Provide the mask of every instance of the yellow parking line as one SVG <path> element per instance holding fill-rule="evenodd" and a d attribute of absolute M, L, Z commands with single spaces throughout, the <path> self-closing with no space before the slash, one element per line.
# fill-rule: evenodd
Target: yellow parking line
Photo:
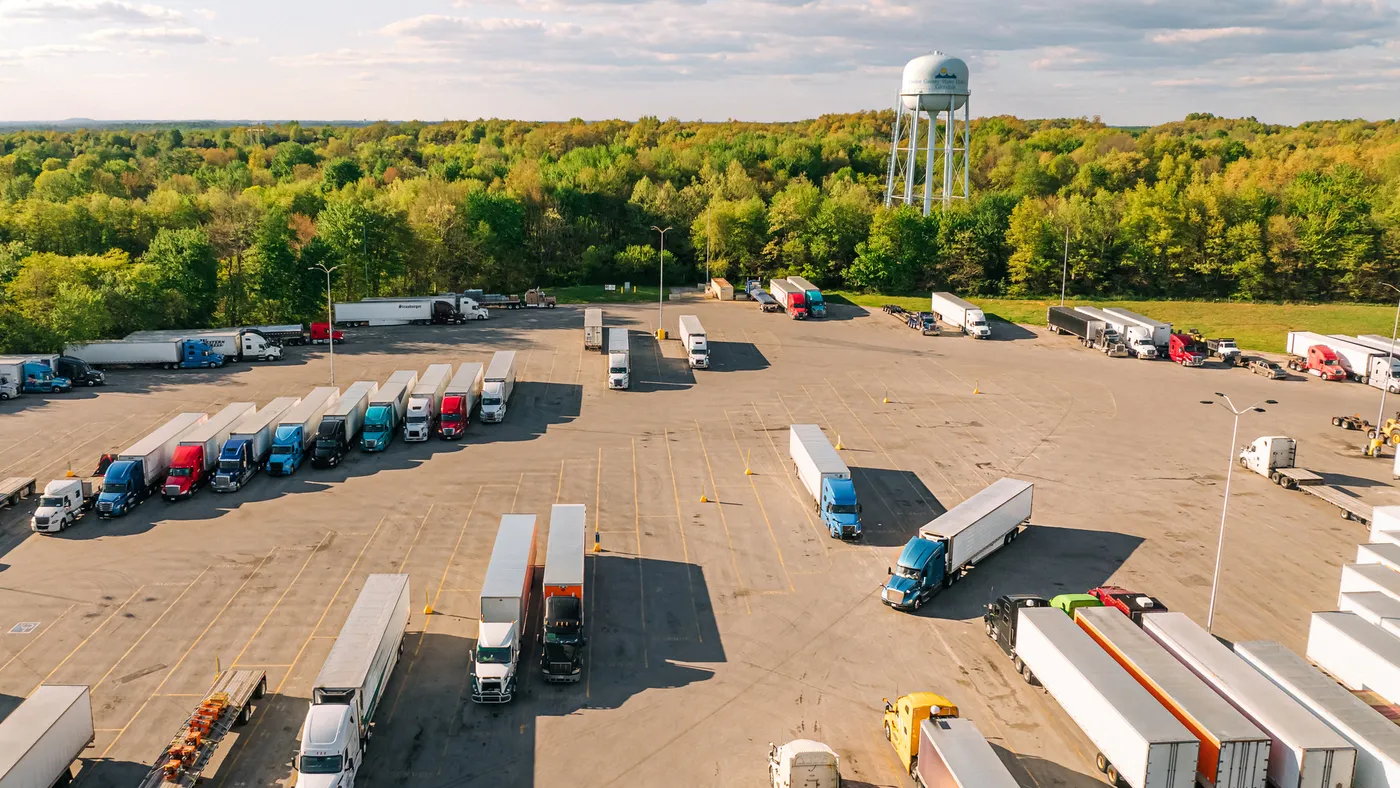
<path fill-rule="evenodd" d="M 675 501 L 677 524 L 681 536 L 688 589 L 695 617 L 698 642 L 703 642 L 702 630 L 700 626 L 700 616 L 696 600 L 695 593 L 683 523 L 683 517 L 680 509 L 678 489 L 669 441 L 669 432 L 663 429 L 663 437 L 667 451 L 668 467 L 673 485 L 673 496 Z M 635 440 L 634 443 L 634 498 L 636 497 L 635 486 L 636 473 L 635 468 Z M 640 561 L 640 531 L 638 537 Z"/>
<path fill-rule="evenodd" d="M 649 667 L 649 655 L 647 645 L 646 612 L 645 608 L 646 600 L 640 528 L 640 520 L 637 465 L 636 460 L 636 441 L 634 437 L 631 442 L 632 454 L 632 467 L 634 486 L 634 532 L 636 543 L 636 556 L 638 571 L 639 593 L 639 604 L 641 627 L 643 633 L 642 644 L 644 663 L 644 668 Z"/>
<path fill-rule="evenodd" d="M 0 668 L 0 673 L 18 658 L 44 634 L 47 632 L 71 611 L 77 605 L 71 605 L 39 632 L 9 658 Z"/>
<path fill-rule="evenodd" d="M 740 590 L 753 591 L 745 586 L 741 572 L 737 562 L 737 555 L 727 523 L 727 519 L 723 507 L 720 503 L 720 497 L 710 461 L 705 445 L 698 420 L 695 423 L 697 434 L 711 484 L 711 490 L 714 494 L 714 505 L 719 515 L 731 555 L 731 564 L 736 574 L 736 579 Z M 751 608 L 748 601 L 748 593 L 742 595 L 747 613 L 751 615 Z"/>
<path fill-rule="evenodd" d="M 124 653 L 99 680 L 91 685 L 91 691 L 95 691 L 144 639 L 164 618 L 178 603 L 190 589 L 194 587 L 211 568 L 207 566 L 197 577 L 190 582 L 160 615 Z"/>
<path fill-rule="evenodd" d="M 780 565 L 787 580 L 791 591 L 795 592 L 795 586 L 786 564 L 774 530 L 752 476 L 746 477 L 751 485 L 751 489 L 758 504 L 759 509 L 770 533 Z M 733 425 L 729 418 L 728 413 L 724 413 L 731 430 L 731 436 L 742 461 L 743 457 Z M 718 493 L 716 493 L 717 505 L 718 503 Z M 697 421 L 697 431 L 699 426 Z"/>
<path fill-rule="evenodd" d="M 125 601 L 114 609 L 92 632 L 75 646 L 54 669 L 49 672 L 35 687 L 44 684 L 79 650 L 109 622 L 112 618 L 144 589 L 146 585 L 142 585 Z"/>
<path fill-rule="evenodd" d="M 427 522 L 433 508 L 435 504 L 430 504 L 427 511 L 423 517 L 408 550 L 399 563 L 399 571 L 402 572 L 403 568 L 416 545 Z"/>
<path fill-rule="evenodd" d="M 311 552 L 290 583 L 278 598 L 262 620 L 251 637 L 247 641 L 243 647 L 230 664 L 230 668 L 237 666 L 239 661 L 251 644 L 257 637 L 290 591 L 294 586 L 311 561 L 317 554 L 331 534 L 329 530 Z"/>

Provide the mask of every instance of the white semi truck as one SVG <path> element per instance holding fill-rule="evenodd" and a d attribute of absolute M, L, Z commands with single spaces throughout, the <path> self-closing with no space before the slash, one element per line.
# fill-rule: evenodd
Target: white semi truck
<path fill-rule="evenodd" d="M 62 788 L 71 777 L 71 765 L 94 739 L 94 730 L 88 686 L 46 685 L 40 686 L 0 723 L 0 788 Z"/>
<path fill-rule="evenodd" d="M 427 441 L 437 424 L 441 411 L 442 400 L 453 373 L 452 364 L 433 364 L 428 367 L 417 383 L 409 397 L 404 425 L 404 437 L 406 441 Z"/>
<path fill-rule="evenodd" d="M 687 352 L 689 366 L 693 369 L 710 367 L 709 350 L 704 329 L 697 316 L 691 315 L 682 315 L 679 319 L 679 329 L 681 341 Z"/>
<path fill-rule="evenodd" d="M 933 292 L 931 298 L 931 310 L 944 322 L 960 329 L 963 333 L 978 339 L 987 339 L 992 335 L 983 310 L 949 292 Z"/>
<path fill-rule="evenodd" d="M 370 574 L 313 685 L 311 704 L 302 727 L 300 748 L 295 763 L 299 788 L 353 788 L 356 773 L 362 766 L 371 727 L 390 676 L 401 654 L 404 632 L 409 620 L 409 576 L 405 574 Z"/>
<path fill-rule="evenodd" d="M 1075 310 L 1087 315 L 1091 318 L 1104 321 L 1107 326 L 1116 332 L 1130 354 L 1137 358 L 1146 360 L 1155 359 L 1158 351 L 1153 339 L 1154 334 L 1153 330 L 1108 310 L 1085 306 L 1076 306 Z"/>
<path fill-rule="evenodd" d="M 520 660 L 533 583 L 537 536 L 536 516 L 532 514 L 504 514 L 501 520 L 480 596 L 479 627 L 471 677 L 471 698 L 478 703 L 509 703 L 515 695 L 520 671 Z"/>
<path fill-rule="evenodd" d="M 481 397 L 480 418 L 483 423 L 501 423 L 506 416 L 508 404 L 515 384 L 516 376 L 515 364 L 516 356 L 515 351 L 498 351 L 493 356 L 485 372 Z"/>
<path fill-rule="evenodd" d="M 607 383 L 609 389 L 624 390 L 630 388 L 630 350 L 628 330 L 624 328 L 613 328 L 608 333 L 608 372 Z"/>
<path fill-rule="evenodd" d="M 1151 341 L 1157 347 L 1159 356 L 1165 357 L 1170 344 L 1170 340 L 1173 329 L 1172 323 L 1159 321 L 1119 307 L 1107 307 L 1104 311 L 1143 327 L 1151 332 Z"/>

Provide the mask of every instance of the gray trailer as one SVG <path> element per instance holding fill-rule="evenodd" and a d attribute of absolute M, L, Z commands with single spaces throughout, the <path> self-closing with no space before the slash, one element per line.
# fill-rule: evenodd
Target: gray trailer
<path fill-rule="evenodd" d="M 66 785 L 71 777 L 71 765 L 93 740 L 94 734 L 89 690 L 88 686 L 41 685 L 0 723 L 0 788 L 49 788 Z"/>

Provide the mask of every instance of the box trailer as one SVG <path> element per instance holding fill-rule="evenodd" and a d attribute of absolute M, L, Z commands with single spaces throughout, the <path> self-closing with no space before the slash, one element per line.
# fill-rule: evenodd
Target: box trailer
<path fill-rule="evenodd" d="M 1143 630 L 1272 738 L 1269 754 L 1268 779 L 1273 788 L 1345 788 L 1351 784 L 1356 753 L 1351 745 L 1290 695 L 1272 683 L 1208 632 L 1182 613 L 1162 612 L 1143 616 Z"/>
<path fill-rule="evenodd" d="M 1400 506 L 1392 505 L 1373 507 L 1372 520 L 1369 527 L 1370 531 L 1370 542 L 1375 543 L 1387 542 L 1400 544 Z"/>
<path fill-rule="evenodd" d="M 190 429 L 181 439 L 173 455 L 162 490 L 162 497 L 171 501 L 189 497 L 210 479 L 224 445 L 230 437 L 235 426 L 257 410 L 253 402 L 235 402 L 227 406 L 203 423 Z"/>
<path fill-rule="evenodd" d="M 1371 690 L 1392 703 L 1400 703 L 1400 639 L 1350 611 L 1315 612 L 1311 615 L 1306 657 L 1353 691 Z"/>
<path fill-rule="evenodd" d="M 1342 567 L 1340 586 L 1340 593 L 1380 592 L 1400 601 L 1400 573 L 1380 564 L 1347 564 Z"/>
<path fill-rule="evenodd" d="M 1032 511 L 1033 487 L 1032 483 L 1006 477 L 995 482 L 920 528 L 919 534 L 906 544 L 898 560 L 898 572 L 892 566 L 882 593 L 883 603 L 900 610 L 915 610 L 942 589 L 950 586 L 973 566 L 1016 539 L 1022 526 L 1028 524 Z"/>
<path fill-rule="evenodd" d="M 406 441 L 426 441 L 437 428 L 441 412 L 442 400 L 453 373 L 452 364 L 433 364 L 428 367 L 413 389 L 409 398 L 404 423 L 404 436 Z"/>
<path fill-rule="evenodd" d="M 439 436 L 444 439 L 452 439 L 461 437 L 470 421 L 471 415 L 479 403 L 484 388 L 484 366 L 474 361 L 462 364 L 449 382 L 443 396 L 439 424 Z"/>
<path fill-rule="evenodd" d="M 63 355 L 79 359 L 90 365 L 99 367 L 114 366 L 149 366 L 167 369 L 211 368 L 224 366 L 226 360 L 224 356 L 212 349 L 208 343 L 200 339 L 173 339 L 156 341 L 109 340 L 65 344 Z"/>
<path fill-rule="evenodd" d="M 507 413 L 508 404 L 514 388 L 516 377 L 515 363 L 516 359 L 516 351 L 497 351 L 493 356 L 485 372 L 481 397 L 480 418 L 483 423 L 499 423 L 503 421 Z M 621 330 L 625 337 L 626 329 L 614 329 L 610 334 L 614 335 Z"/>
<path fill-rule="evenodd" d="M 378 381 L 355 381 L 342 395 L 335 405 L 328 409 L 322 418 L 311 459 L 313 467 L 324 468 L 337 466 L 357 440 L 368 408 L 369 400 L 378 390 Z"/>
<path fill-rule="evenodd" d="M 1372 591 L 1364 592 L 1340 593 L 1338 597 L 1338 608 L 1342 611 L 1354 613 L 1371 624 L 1393 633 L 1396 626 L 1400 626 L 1400 600 L 1381 592 Z"/>
<path fill-rule="evenodd" d="M 1119 307 L 1106 307 L 1105 311 L 1121 318 L 1150 330 L 1152 343 L 1158 348 L 1159 356 L 1164 355 L 1169 345 L 1170 337 L 1173 332 L 1172 323 L 1159 321 Z"/>
<path fill-rule="evenodd" d="M 1104 321 L 1094 319 L 1069 307 L 1052 306 L 1047 308 L 1047 325 L 1052 334 L 1068 334 L 1078 337 L 1083 345 L 1096 345 L 1100 342 L 1107 327 Z"/>
<path fill-rule="evenodd" d="M 1198 783 L 1209 788 L 1265 788 L 1271 738 L 1212 689 L 1128 617 L 1109 607 L 1081 607 L 1075 613 L 1076 623 L 1173 716 L 1193 733 L 1200 743 L 1199 758 L 1196 766 Z"/>
<path fill-rule="evenodd" d="M 584 349 L 592 349 L 601 350 L 604 342 L 603 315 L 603 309 L 595 307 L 585 308 L 584 319 Z"/>
<path fill-rule="evenodd" d="M 53 685 L 43 684 L 36 689 L 0 723 L 0 788 L 50 788 L 66 785 L 71 776 L 71 765 L 94 738 L 89 688 L 85 686 Z"/>
<path fill-rule="evenodd" d="M 334 321 L 337 326 L 376 326 L 454 324 L 464 322 L 453 297 L 421 297 L 421 298 L 370 300 L 333 304 Z"/>
<path fill-rule="evenodd" d="M 519 658 L 530 605 L 530 593 L 533 583 L 537 533 L 536 516 L 532 514 L 507 514 L 502 516 L 480 595 L 479 627 L 471 677 L 472 700 L 481 703 L 506 703 L 512 700 L 517 689 Z"/>
<path fill-rule="evenodd" d="M 804 295 L 805 305 L 809 316 L 816 318 L 824 318 L 827 314 L 826 306 L 821 290 L 801 276 L 790 276 L 787 281 L 794 287 L 802 291 Z"/>
<path fill-rule="evenodd" d="M 1040 682 L 1100 751 L 1095 763 L 1104 769 L 1112 785 L 1121 780 L 1132 788 L 1193 788 L 1201 743 L 1062 611 L 1047 607 L 1020 609 L 1017 637 L 1017 654 L 1027 667 L 1026 680 Z"/>
<path fill-rule="evenodd" d="M 778 302 L 791 318 L 799 320 L 804 319 L 808 316 L 808 312 L 805 301 L 805 293 L 785 279 L 772 279 L 770 283 L 770 295 Z"/>
<path fill-rule="evenodd" d="M 220 454 L 219 465 L 212 482 L 212 488 L 219 492 L 233 492 L 238 490 L 260 471 L 270 455 L 275 430 L 283 414 L 300 403 L 302 399 L 295 397 L 280 397 L 271 401 L 260 410 L 239 422 L 233 429 Z"/>
<path fill-rule="evenodd" d="M 272 444 L 265 468 L 271 475 L 289 475 L 298 469 L 314 446 L 323 416 L 339 401 L 341 392 L 337 387 L 317 387 L 298 403 L 283 414 L 274 429 Z"/>
<path fill-rule="evenodd" d="M 614 328 L 608 331 L 607 353 L 608 357 L 607 378 L 607 385 L 609 389 L 618 390 L 625 390 L 630 388 L 631 369 L 630 364 L 630 342 L 628 328 Z"/>
<path fill-rule="evenodd" d="M 1353 367 L 1358 363 L 1363 364 L 1362 371 L 1357 377 L 1373 387 L 1387 390 L 1392 393 L 1400 392 L 1400 359 L 1395 356 L 1390 339 L 1375 340 L 1365 336 L 1358 337 L 1336 334 L 1328 337 L 1340 343 L 1331 346 L 1336 354 L 1344 359 L 1345 365 Z"/>
<path fill-rule="evenodd" d="M 1382 542 L 1380 543 L 1363 543 L 1358 545 L 1355 564 L 1378 564 L 1400 573 L 1400 546 L 1393 542 Z"/>
<path fill-rule="evenodd" d="M 816 510 L 833 538 L 860 538 L 862 531 L 860 508 L 850 471 L 817 424 L 793 424 L 789 430 L 789 454 L 794 466 L 796 476 L 808 493 Z"/>
<path fill-rule="evenodd" d="M 313 685 L 311 703 L 303 725 L 300 750 L 296 758 L 297 785 L 312 783 L 304 775 L 315 774 L 315 784 L 351 788 L 388 680 L 401 655 L 403 636 L 409 620 L 410 587 L 408 574 L 369 574 Z"/>
<path fill-rule="evenodd" d="M 692 369 L 699 368 L 709 368 L 710 364 L 709 355 L 709 349 L 705 331 L 697 316 L 693 315 L 680 315 L 679 320 L 679 333 L 682 344 L 686 351 L 689 365 Z"/>
<path fill-rule="evenodd" d="M 552 506 L 543 578 L 544 610 L 542 669 L 545 680 L 553 682 L 576 682 L 582 677 L 585 617 L 585 555 L 587 534 L 586 507 L 581 504 L 556 504 Z"/>
<path fill-rule="evenodd" d="M 982 734 L 970 720 L 956 717 L 940 717 L 924 720 L 920 726 L 919 757 L 916 766 L 917 783 L 926 788 L 1018 788 L 1018 784 Z"/>
<path fill-rule="evenodd" d="M 203 413 L 181 413 L 119 454 L 116 460 L 108 466 L 96 506 L 100 517 L 122 516 L 150 495 L 161 489 L 180 440 L 192 428 L 206 422 L 209 416 Z"/>
<path fill-rule="evenodd" d="M 125 338 L 129 341 L 166 341 L 190 339 L 202 340 L 227 360 L 250 361 L 274 361 L 282 359 L 284 352 L 282 346 L 256 329 L 238 328 L 223 329 L 191 330 L 155 330 L 134 332 Z"/>
<path fill-rule="evenodd" d="M 963 333 L 979 339 L 990 338 L 990 329 L 983 310 L 949 292 L 933 292 L 931 298 L 931 310 L 944 322 L 960 329 Z"/>
<path fill-rule="evenodd" d="M 725 278 L 712 278 L 709 283 L 708 290 L 708 296 L 721 301 L 731 301 L 735 300 L 735 291 L 732 285 Z"/>
<path fill-rule="evenodd" d="M 371 395 L 361 431 L 362 448 L 369 452 L 385 450 L 404 421 L 407 412 L 409 396 L 419 381 L 415 370 L 396 370 L 375 394 Z"/>
<path fill-rule="evenodd" d="M 1153 330 L 1107 310 L 1086 306 L 1076 306 L 1075 310 L 1093 319 L 1103 321 L 1108 329 L 1115 333 L 1119 341 L 1123 343 L 1130 354 L 1140 359 L 1157 359 L 1158 351 L 1153 340 L 1154 334 Z"/>
<path fill-rule="evenodd" d="M 1349 781 L 1346 773 L 1337 773 L 1327 785 L 1360 788 L 1395 788 L 1400 785 L 1400 727 L 1334 681 L 1276 642 L 1268 641 L 1248 641 L 1235 643 L 1235 652 L 1274 685 L 1287 693 L 1328 726 L 1353 748 L 1354 772 Z"/>

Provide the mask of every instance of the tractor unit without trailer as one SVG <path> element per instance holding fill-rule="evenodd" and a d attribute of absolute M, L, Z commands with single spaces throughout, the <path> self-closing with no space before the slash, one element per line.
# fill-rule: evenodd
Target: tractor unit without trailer
<path fill-rule="evenodd" d="M 253 701 L 264 697 L 267 683 L 265 671 L 252 669 L 231 669 L 218 674 L 207 692 L 156 759 L 154 765 L 140 784 L 140 788 L 193 788 L 205 782 L 205 770 L 220 761 L 219 752 L 234 727 L 248 723 L 254 710 Z"/>
<path fill-rule="evenodd" d="M 1206 630 L 1182 613 L 1157 613 L 1144 617 L 1144 631 L 1271 738 L 1268 761 L 1268 783 L 1275 788 L 1332 788 L 1352 785 L 1357 753 L 1349 743 L 1279 686 L 1234 653 Z"/>
<path fill-rule="evenodd" d="M 264 469 L 271 475 L 279 476 L 292 474 L 302 465 L 308 455 L 313 451 L 323 416 L 340 400 L 340 389 L 333 387 L 316 387 L 301 402 L 284 413 L 275 427 L 270 454 Z"/>
<path fill-rule="evenodd" d="M 79 685 L 57 685 L 41 684 L 0 723 L 0 788 L 64 788 L 71 780 L 71 765 L 94 740 L 94 732 L 89 687 Z"/>
<path fill-rule="evenodd" d="M 1074 616 L 1075 622 L 1144 689 L 1194 734 L 1200 743 L 1199 759 L 1196 765 L 1198 783 L 1216 788 L 1265 788 L 1271 738 L 1195 675 L 1132 620 L 1107 607 L 1080 608 Z"/>
<path fill-rule="evenodd" d="M 206 422 L 209 416 L 203 413 L 181 413 L 119 454 L 116 460 L 108 466 L 96 504 L 99 517 L 105 518 L 123 516 L 148 497 L 161 489 L 180 440 L 190 429 Z"/>
<path fill-rule="evenodd" d="M 1185 367 L 1202 367 L 1206 363 L 1208 352 L 1204 344 L 1191 335 L 1180 333 L 1173 333 L 1170 337 L 1168 351 L 1168 359 Z"/>
<path fill-rule="evenodd" d="M 789 429 L 789 453 L 795 469 L 795 474 L 811 497 L 822 521 L 832 538 L 860 538 L 862 533 L 861 510 L 849 469 L 816 424 L 794 424 Z"/>
<path fill-rule="evenodd" d="M 30 519 L 31 530 L 41 533 L 56 533 L 74 524 L 78 518 L 91 509 L 100 490 L 100 479 L 65 478 L 51 481 L 45 486 L 40 496 L 39 503 Z"/>
<path fill-rule="evenodd" d="M 1296 466 L 1297 450 L 1297 440 L 1284 436 L 1262 436 L 1243 448 L 1239 455 L 1239 462 L 1241 466 L 1262 476 L 1286 489 L 1300 490 L 1319 498 L 1336 507 L 1344 519 L 1355 520 L 1365 524 L 1371 524 L 1373 507 L 1360 501 L 1347 492 L 1335 486 L 1323 484 L 1323 477 L 1307 469 Z"/>
<path fill-rule="evenodd" d="M 920 528 L 918 535 L 903 547 L 896 568 L 888 569 L 888 578 L 881 592 L 882 601 L 897 610 L 915 611 L 941 590 L 952 585 L 966 571 L 1016 539 L 1022 527 L 1029 523 L 1032 512 L 1033 484 L 1008 477 L 998 480 Z"/>
<path fill-rule="evenodd" d="M 949 292 L 933 292 L 931 298 L 931 311 L 944 322 L 960 329 L 961 332 L 977 339 L 986 339 L 990 337 L 991 332 L 983 310 Z"/>
<path fill-rule="evenodd" d="M 495 704 L 510 702 L 516 693 L 523 636 L 526 629 L 534 571 L 537 533 L 536 516 L 532 514 L 506 514 L 502 517 L 480 595 L 479 628 L 471 675 L 471 695 L 474 702 Z"/>
<path fill-rule="evenodd" d="M 552 507 L 543 578 L 544 612 L 542 640 L 541 668 L 545 681 L 574 683 L 582 678 L 584 640 L 586 508 L 581 504 L 556 504 Z"/>
<path fill-rule="evenodd" d="M 484 383 L 484 366 L 477 362 L 468 362 L 462 364 L 453 376 L 444 392 L 439 420 L 439 434 L 442 439 L 454 439 L 462 437 L 473 413 L 481 399 Z"/>
<path fill-rule="evenodd" d="M 344 393 L 336 403 L 322 416 L 310 462 L 314 468 L 335 467 L 356 443 L 368 408 L 369 400 L 378 390 L 378 383 L 374 381 L 356 381 Z"/>
<path fill-rule="evenodd" d="M 379 391 L 371 395 L 361 431 L 361 447 L 366 452 L 384 451 L 392 441 L 395 433 L 403 422 L 407 411 L 409 396 L 418 381 L 417 372 L 412 370 L 399 370 L 394 372 Z"/>
<path fill-rule="evenodd" d="M 302 727 L 300 748 L 295 760 L 296 784 L 305 788 L 351 788 L 362 765 L 375 717 L 391 675 L 403 651 L 404 633 L 409 620 L 410 587 L 408 574 L 369 574 L 313 685 L 311 701 Z"/>
<path fill-rule="evenodd" d="M 1348 373 L 1342 361 L 1330 345 L 1327 337 L 1311 332 L 1287 332 L 1286 349 L 1288 354 L 1287 367 L 1292 370 L 1313 375 L 1329 381 L 1338 381 L 1347 379 Z"/>
<path fill-rule="evenodd" d="M 189 497 L 212 478 L 221 452 L 237 424 L 257 410 L 253 402 L 236 402 L 229 405 L 203 423 L 191 429 L 181 438 L 172 458 L 161 493 L 165 500 L 172 501 Z"/>
<path fill-rule="evenodd" d="M 803 293 L 806 308 L 809 316 L 815 318 L 824 318 L 827 314 L 826 306 L 821 291 L 814 285 L 804 278 L 799 276 L 792 276 L 787 279 L 788 283 Z"/>
<path fill-rule="evenodd" d="M 437 428 L 441 412 L 442 400 L 453 373 L 451 364 L 433 364 L 428 367 L 413 389 L 409 398 L 403 429 L 405 441 L 414 442 L 426 441 Z"/>
<path fill-rule="evenodd" d="M 212 489 L 218 492 L 234 492 L 240 489 L 265 465 L 271 453 L 274 434 L 283 415 L 302 401 L 298 397 L 281 397 L 273 400 L 257 412 L 245 418 L 234 427 L 219 456 L 219 463 L 211 485 Z"/>
<path fill-rule="evenodd" d="M 1134 788 L 1195 788 L 1201 742 L 1088 635 L 1059 610 L 1046 607 L 1018 607 L 1016 653 L 1024 667 L 1023 678 L 1044 687 L 1097 748 L 1096 766 L 1105 773 L 1111 785 L 1125 784 Z"/>

